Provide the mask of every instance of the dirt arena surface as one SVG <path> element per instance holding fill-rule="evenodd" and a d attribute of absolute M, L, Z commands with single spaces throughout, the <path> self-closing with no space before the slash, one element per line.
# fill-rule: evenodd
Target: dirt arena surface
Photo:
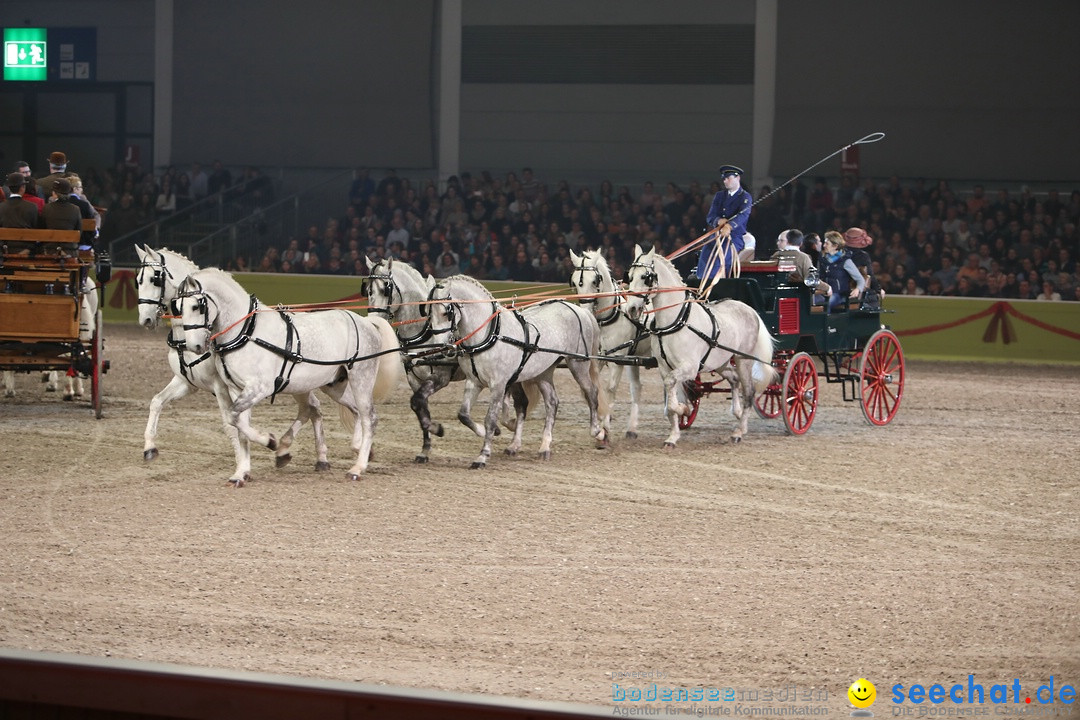
<path fill-rule="evenodd" d="M 332 402 L 324 401 L 333 471 L 316 474 L 310 428 L 300 432 L 291 466 L 275 471 L 271 452 L 255 448 L 252 483 L 238 490 L 225 485 L 234 463 L 212 397 L 200 392 L 167 408 L 160 425 L 158 461 L 142 461 L 142 437 L 150 398 L 168 382 L 163 333 L 116 324 L 106 328 L 105 418 L 95 421 L 87 404 L 64 403 L 31 376 L 18 376 L 18 398 L 0 400 L 0 509 L 4 551 L 0 556 L 0 646 L 612 706 L 614 687 L 708 687 L 817 693 L 816 705 L 847 716 L 846 687 L 862 676 L 878 686 L 877 716 L 886 715 L 893 684 L 1011 683 L 1018 678 L 1027 693 L 1050 680 L 1080 686 L 1080 560 L 1078 368 L 909 363 L 906 394 L 897 420 L 885 429 L 866 425 L 857 404 L 842 402 L 840 385 L 823 386 L 816 424 L 804 438 L 787 436 L 781 422 L 752 418 L 747 439 L 738 447 L 722 443 L 732 425 L 726 398 L 706 398 L 696 423 L 671 454 L 659 449 L 664 436 L 659 376 L 647 371 L 640 439 L 624 440 L 622 415 L 610 450 L 595 450 L 587 431 L 584 403 L 564 372 L 552 461 L 535 459 L 541 425 L 535 416 L 526 429 L 526 453 L 506 458 L 503 436 L 486 471 L 467 469 L 481 442 L 454 420 L 461 391 L 455 387 L 435 397 L 432 413 L 448 427 L 426 467 L 412 464 L 420 439 L 404 386 L 379 412 L 374 462 L 359 483 L 343 479 L 352 455 Z M 280 434 L 294 415 L 291 398 L 255 409 L 255 423 Z"/>

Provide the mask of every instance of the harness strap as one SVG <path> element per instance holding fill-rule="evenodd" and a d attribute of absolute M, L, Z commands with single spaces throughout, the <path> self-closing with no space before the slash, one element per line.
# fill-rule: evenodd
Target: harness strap
<path fill-rule="evenodd" d="M 176 340 L 173 336 L 171 328 L 166 340 L 168 346 L 177 352 L 178 363 L 181 371 L 181 375 L 189 384 L 193 384 L 191 378 L 189 377 L 190 369 L 205 361 L 211 357 L 210 351 L 205 352 L 191 363 L 187 362 L 185 357 L 187 350 L 185 341 L 181 340 Z"/>

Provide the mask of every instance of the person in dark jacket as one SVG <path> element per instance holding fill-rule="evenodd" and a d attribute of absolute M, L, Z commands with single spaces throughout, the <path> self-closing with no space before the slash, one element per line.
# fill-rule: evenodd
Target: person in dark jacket
<path fill-rule="evenodd" d="M 70 201 L 71 186 L 68 180 L 61 178 L 53 182 L 51 200 L 46 204 L 43 216 L 43 226 L 48 229 L 65 230 L 81 230 L 82 214 L 79 208 Z"/>
<path fill-rule="evenodd" d="M 6 179 L 7 199 L 0 204 L 0 227 L 17 228 L 39 228 L 39 214 L 36 206 L 23 198 L 26 185 L 26 178 L 20 172 L 10 173 Z"/>

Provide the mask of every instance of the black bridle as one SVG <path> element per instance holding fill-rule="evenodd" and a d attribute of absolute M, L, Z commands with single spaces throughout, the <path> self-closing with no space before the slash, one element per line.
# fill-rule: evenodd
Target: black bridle
<path fill-rule="evenodd" d="M 144 260 L 139 269 L 136 280 L 137 285 L 141 286 L 144 279 L 144 272 L 153 269 L 153 273 L 150 277 L 150 283 L 159 289 L 158 298 L 154 299 L 138 297 L 138 304 L 150 304 L 158 306 L 158 315 L 162 314 L 169 308 L 164 301 L 166 286 L 166 278 L 175 281 L 173 276 L 166 266 L 164 253 L 157 252 L 158 260 L 154 262 Z"/>

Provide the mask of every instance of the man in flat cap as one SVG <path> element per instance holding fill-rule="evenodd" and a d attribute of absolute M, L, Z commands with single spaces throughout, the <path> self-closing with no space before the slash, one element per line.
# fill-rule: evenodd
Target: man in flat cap
<path fill-rule="evenodd" d="M 19 228 L 39 228 L 39 216 L 37 207 L 23 197 L 26 186 L 26 179 L 20 172 L 15 172 L 8 175 L 5 183 L 7 199 L 0 203 L 0 227 Z"/>
<path fill-rule="evenodd" d="M 751 193 L 741 187 L 742 169 L 732 165 L 724 165 L 719 169 L 724 188 L 715 194 L 706 220 L 707 228 L 718 228 L 718 235 L 703 245 L 700 255 L 696 273 L 704 285 L 713 278 L 730 276 L 735 257 L 745 249 L 744 239 L 752 205 Z"/>

